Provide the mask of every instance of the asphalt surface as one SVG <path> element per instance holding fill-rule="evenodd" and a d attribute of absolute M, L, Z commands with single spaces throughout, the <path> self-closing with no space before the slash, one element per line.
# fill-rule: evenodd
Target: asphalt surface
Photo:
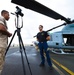
<path fill-rule="evenodd" d="M 57 65 L 53 62 L 65 75 L 74 75 L 74 74 L 70 74 L 69 72 L 71 71 L 72 72 L 74 73 L 74 54 L 66 54 L 68 55 L 64 54 L 60 54 L 62 55 L 58 54 L 59 55 L 55 54 L 51 53 L 50 56 L 51 54 L 52 59 L 56 60 L 59 64 L 60 62 L 60 66 Z M 68 69 L 68 70 L 64 70 L 66 69 L 59 67 L 62 65 Z M 68 71 L 69 69 L 70 71 Z"/>
<path fill-rule="evenodd" d="M 46 67 L 41 67 L 39 66 L 40 62 L 41 61 L 39 52 L 35 50 L 36 49 L 32 46 L 27 46 L 26 45 L 25 50 L 27 56 L 27 60 L 25 54 L 24 55 L 24 50 L 22 50 L 24 59 L 24 62 L 25 66 L 24 64 L 25 69 L 23 72 L 23 67 L 21 53 L 18 47 L 12 48 L 9 49 L 6 55 L 6 57 L 3 72 L 2 70 L 2 75 L 71 75 L 59 66 L 52 60 L 53 66 L 53 70 L 50 70 L 49 66 L 48 65 L 46 61 L 45 66 Z M 55 60 L 66 67 L 73 72 L 74 72 L 74 55 L 60 55 L 54 54 L 50 52 L 51 59 L 54 59 Z M 28 59 L 28 63 L 27 61 Z"/>

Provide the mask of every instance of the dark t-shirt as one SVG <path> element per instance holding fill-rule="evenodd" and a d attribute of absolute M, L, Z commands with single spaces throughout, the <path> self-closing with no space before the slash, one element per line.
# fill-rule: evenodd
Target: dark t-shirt
<path fill-rule="evenodd" d="M 46 42 L 47 40 L 46 41 L 47 36 L 49 36 L 46 31 L 41 31 L 43 32 L 39 32 L 37 35 L 37 39 L 40 41 L 38 42 Z"/>

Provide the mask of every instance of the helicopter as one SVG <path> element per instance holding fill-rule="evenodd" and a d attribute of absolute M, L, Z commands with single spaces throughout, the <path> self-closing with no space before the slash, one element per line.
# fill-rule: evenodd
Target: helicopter
<path fill-rule="evenodd" d="M 52 52 L 59 54 L 69 54 L 69 52 L 65 52 L 64 50 L 70 50 L 72 51 L 69 51 L 73 53 L 74 45 L 74 20 L 71 21 L 70 19 L 63 16 L 49 8 L 38 2 L 34 0 L 18 0 L 20 1 L 16 0 L 12 0 L 11 2 L 17 4 L 26 8 L 37 12 L 52 18 L 56 20 L 60 19 L 66 22 L 62 24 L 51 29 L 47 30 L 47 32 L 53 31 L 52 30 L 62 26 L 63 26 L 65 27 L 61 30 L 63 31 L 58 31 L 51 34 L 49 32 L 50 38 L 50 39 L 51 40 L 47 41 L 48 45 Z M 38 41 L 35 41 L 34 43 L 37 47 L 38 45 Z M 63 40 L 66 39 L 66 42 Z M 36 37 L 35 35 L 34 37 Z"/>

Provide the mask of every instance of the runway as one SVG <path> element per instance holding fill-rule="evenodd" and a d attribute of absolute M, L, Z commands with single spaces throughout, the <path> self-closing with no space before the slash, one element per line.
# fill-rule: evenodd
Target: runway
<path fill-rule="evenodd" d="M 29 62 L 29 65 L 32 73 L 32 75 L 74 75 L 74 55 L 62 55 L 58 54 L 58 55 L 51 52 L 50 53 L 51 58 L 52 60 L 53 66 L 53 70 L 50 70 L 49 66 L 48 65 L 46 61 L 45 66 L 46 67 L 40 67 L 39 65 L 41 61 L 39 52 L 35 50 L 34 46 L 25 46 L 25 51 L 27 56 L 28 62 L 27 64 L 27 61 L 25 57 L 24 50 L 22 50 L 24 57 L 25 71 L 25 75 L 31 75 L 28 65 Z M 7 53 L 6 56 L 4 67 L 3 72 L 2 70 L 2 75 L 24 75 L 23 71 L 22 60 L 20 51 L 18 47 L 13 47 L 15 48 L 10 48 Z"/>

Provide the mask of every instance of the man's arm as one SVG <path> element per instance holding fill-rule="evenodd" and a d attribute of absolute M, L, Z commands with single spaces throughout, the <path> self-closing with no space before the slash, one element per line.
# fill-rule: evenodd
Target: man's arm
<path fill-rule="evenodd" d="M 46 41 L 50 40 L 50 36 L 47 36 L 46 40 L 48 40 Z"/>
<path fill-rule="evenodd" d="M 38 33 L 36 37 L 37 41 L 39 41 L 38 37 Z"/>
<path fill-rule="evenodd" d="M 50 39 L 50 37 L 47 32 L 45 32 L 46 36 L 46 40 L 49 41 Z"/>
<path fill-rule="evenodd" d="M 38 39 L 37 37 L 37 41 L 40 41 Z"/>
<path fill-rule="evenodd" d="M 11 33 L 7 31 L 6 27 L 2 24 L 0 22 L 0 32 L 3 33 L 3 34 L 8 36 L 9 38 L 12 34 Z"/>

